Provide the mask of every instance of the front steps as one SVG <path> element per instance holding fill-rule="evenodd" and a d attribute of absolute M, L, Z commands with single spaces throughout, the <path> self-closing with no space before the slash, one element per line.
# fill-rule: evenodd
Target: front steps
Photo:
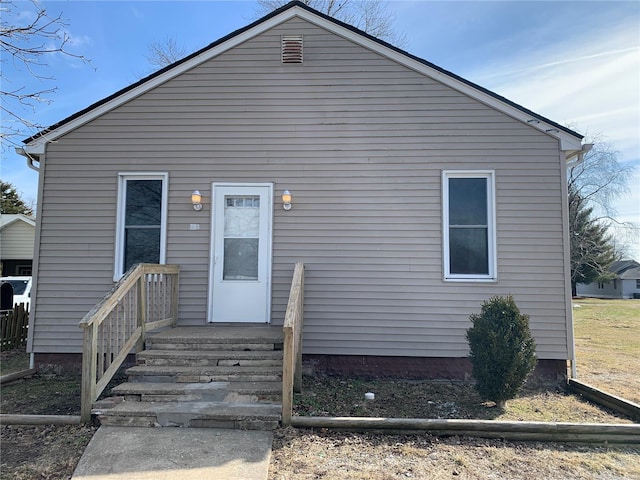
<path fill-rule="evenodd" d="M 96 403 L 92 411 L 103 425 L 122 426 L 167 426 L 225 428 L 270 430 L 278 426 L 281 416 L 282 362 L 282 329 L 275 327 L 242 326 L 238 327 L 187 327 L 168 329 L 147 339 L 147 350 L 138 354 L 138 365 L 127 370 L 129 381 L 112 389 L 113 397 Z"/>

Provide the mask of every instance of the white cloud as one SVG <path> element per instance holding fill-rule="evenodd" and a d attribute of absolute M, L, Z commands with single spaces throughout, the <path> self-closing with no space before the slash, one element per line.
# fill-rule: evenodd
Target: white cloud
<path fill-rule="evenodd" d="M 67 44 L 76 48 L 87 46 L 92 46 L 93 42 L 90 36 L 86 35 L 74 35 L 71 31 L 67 30 L 65 33 L 67 37 Z"/>
<path fill-rule="evenodd" d="M 559 123 L 568 125 L 589 138 L 597 136 L 619 152 L 619 161 L 632 163 L 638 169 L 629 181 L 629 192 L 613 203 L 618 222 L 630 222 L 640 228 L 640 37 L 638 33 L 638 18 L 634 16 L 631 21 L 609 29 L 585 29 L 585 34 L 564 40 L 532 52 L 528 50 L 526 56 L 516 50 L 511 58 L 505 58 L 467 74 L 470 79 L 509 99 Z M 632 230 L 627 226 L 612 228 L 616 241 L 626 245 L 629 254 L 640 260 L 640 243 L 637 235 L 628 235 Z"/>
<path fill-rule="evenodd" d="M 129 10 L 134 17 L 138 19 L 143 19 L 144 17 L 144 15 L 141 10 L 137 8 L 133 5 L 129 5 Z"/>
<path fill-rule="evenodd" d="M 563 43 L 550 45 L 526 58 L 508 58 L 500 65 L 493 64 L 490 69 L 483 69 L 473 74 L 473 80 L 520 104 L 561 123 L 567 123 L 583 133 L 602 134 L 622 153 L 622 160 L 634 160 L 640 158 L 640 41 L 637 32 L 637 25 L 630 23 L 625 27 L 588 35 L 567 39 Z"/>

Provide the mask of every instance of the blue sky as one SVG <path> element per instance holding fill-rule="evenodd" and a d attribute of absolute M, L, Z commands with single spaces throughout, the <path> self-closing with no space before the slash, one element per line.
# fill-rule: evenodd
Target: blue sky
<path fill-rule="evenodd" d="M 616 203 L 619 219 L 640 224 L 640 2 L 552 1 L 390 1 L 390 9 L 395 16 L 395 27 L 406 35 L 406 50 L 506 97 L 540 114 L 589 136 L 598 135 L 619 151 L 619 160 L 637 166 L 637 172 L 630 185 L 632 192 Z M 39 105 L 35 111 L 25 110 L 22 115 L 44 125 L 50 125 L 136 81 L 152 71 L 145 58 L 149 44 L 172 36 L 190 53 L 255 20 L 258 15 L 255 1 L 136 1 L 42 1 L 51 15 L 62 14 L 68 25 L 69 51 L 91 58 L 91 67 L 69 57 L 51 55 L 43 75 L 55 77 L 54 81 L 38 82 L 27 72 L 3 57 L 2 69 L 15 83 L 37 88 L 57 86 L 59 90 L 50 96 L 52 103 Z M 11 148 L 3 148 L 0 178 L 14 184 L 27 201 L 35 201 L 37 192 L 37 176 Z M 16 0 L 16 13 L 28 15 L 30 2 Z M 640 241 L 636 239 L 632 253 L 640 261 Z"/>

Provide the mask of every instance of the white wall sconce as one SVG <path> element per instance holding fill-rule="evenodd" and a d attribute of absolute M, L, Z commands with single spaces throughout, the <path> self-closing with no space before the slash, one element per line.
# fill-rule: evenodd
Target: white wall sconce
<path fill-rule="evenodd" d="M 282 198 L 283 208 L 286 212 L 287 211 L 291 210 L 292 206 L 292 195 L 289 190 L 284 190 L 282 194 Z"/>
<path fill-rule="evenodd" d="M 191 195 L 191 200 L 193 205 L 193 209 L 196 211 L 200 211 L 203 207 L 201 202 L 202 198 L 202 196 L 199 190 L 194 190 Z"/>

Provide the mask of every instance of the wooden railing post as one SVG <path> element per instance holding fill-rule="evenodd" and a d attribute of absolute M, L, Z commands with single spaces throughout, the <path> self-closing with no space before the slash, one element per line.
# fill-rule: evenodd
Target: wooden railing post
<path fill-rule="evenodd" d="M 92 323 L 86 325 L 84 329 L 83 342 L 82 369 L 81 392 L 81 421 L 88 422 L 91 417 L 91 410 L 93 402 L 95 398 L 97 370 L 97 360 L 96 356 L 97 346 L 97 334 L 98 326 Z"/>
<path fill-rule="evenodd" d="M 302 347 L 302 328 L 304 303 L 303 299 L 304 281 L 304 265 L 298 261 L 295 266 L 283 328 L 284 341 L 283 350 L 282 402 L 282 424 L 286 426 L 291 424 L 293 405 L 293 390 L 300 391 L 302 383 L 301 365 Z"/>
<path fill-rule="evenodd" d="M 136 351 L 139 352 L 143 351 L 146 338 L 147 307 L 147 276 L 145 270 L 143 270 L 138 283 L 138 302 L 137 325 L 141 330 L 141 334 L 136 346 Z"/>
<path fill-rule="evenodd" d="M 284 337 L 284 347 L 283 356 L 284 360 L 283 364 L 282 407 L 282 424 L 285 426 L 291 425 L 291 421 L 293 404 L 293 380 L 294 372 L 291 370 L 295 367 L 291 360 L 293 358 L 294 352 L 293 332 L 291 327 L 287 327 L 283 329 Z"/>
<path fill-rule="evenodd" d="M 296 340 L 296 361 L 293 387 L 296 393 L 300 393 L 302 390 L 302 340 L 304 320 L 304 269 L 302 266 L 300 273 L 300 285 L 298 307 L 297 323 L 296 327 L 297 331 Z"/>
<path fill-rule="evenodd" d="M 178 309 L 179 289 L 178 291 L 179 279 L 179 273 L 176 273 L 174 279 L 172 279 L 171 287 L 171 301 L 170 316 L 173 318 L 172 327 L 175 327 L 177 323 Z"/>

